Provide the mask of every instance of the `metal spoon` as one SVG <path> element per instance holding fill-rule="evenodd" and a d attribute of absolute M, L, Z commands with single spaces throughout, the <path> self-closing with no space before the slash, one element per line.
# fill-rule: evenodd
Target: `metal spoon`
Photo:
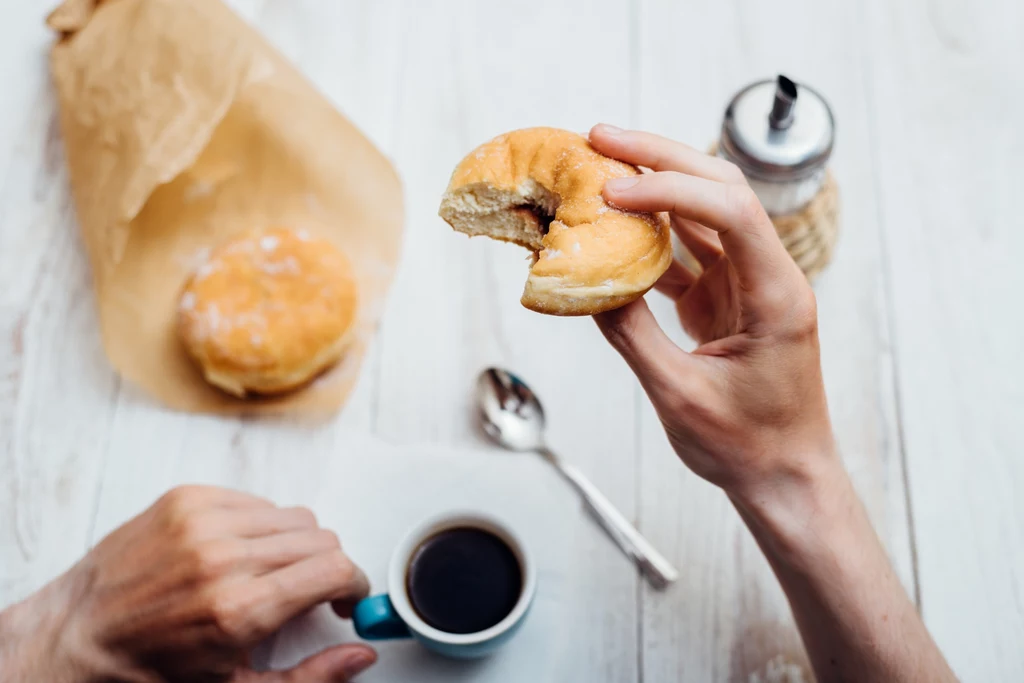
<path fill-rule="evenodd" d="M 629 522 L 597 488 L 575 467 L 562 461 L 546 444 L 544 439 L 545 417 L 540 401 L 523 381 L 510 372 L 499 368 L 488 368 L 481 373 L 477 382 L 477 401 L 480 409 L 479 417 L 483 431 L 498 445 L 513 451 L 533 451 L 543 456 L 575 487 L 597 520 L 625 554 L 631 558 L 653 585 L 661 588 L 678 579 L 678 572 Z"/>

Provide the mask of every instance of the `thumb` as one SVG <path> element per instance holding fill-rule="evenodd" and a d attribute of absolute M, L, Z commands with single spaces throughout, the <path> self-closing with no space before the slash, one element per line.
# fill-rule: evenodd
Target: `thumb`
<path fill-rule="evenodd" d="M 290 670 L 258 674 L 251 672 L 241 672 L 232 679 L 232 683 L 346 683 L 376 662 L 377 654 L 371 647 L 359 644 L 343 644 L 325 650 L 304 660 Z"/>
<path fill-rule="evenodd" d="M 630 367 L 655 405 L 690 373 L 686 372 L 694 362 L 690 355 L 678 347 L 663 331 L 643 297 L 623 307 L 595 315 L 594 319 L 606 339 L 620 354 Z"/>

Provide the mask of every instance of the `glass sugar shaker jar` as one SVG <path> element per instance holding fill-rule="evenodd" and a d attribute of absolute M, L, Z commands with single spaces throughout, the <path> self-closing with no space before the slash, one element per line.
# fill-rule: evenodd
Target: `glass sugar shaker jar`
<path fill-rule="evenodd" d="M 735 163 L 742 171 L 770 216 L 787 249 L 809 278 L 813 278 L 830 262 L 838 231 L 838 188 L 827 166 L 834 144 L 835 123 L 831 109 L 825 99 L 815 90 L 779 75 L 776 79 L 756 82 L 738 91 L 726 108 L 717 147 L 717 154 Z"/>

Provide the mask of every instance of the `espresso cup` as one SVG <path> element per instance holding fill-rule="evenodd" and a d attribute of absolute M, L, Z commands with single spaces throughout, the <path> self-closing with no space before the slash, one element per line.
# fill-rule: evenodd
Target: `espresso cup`
<path fill-rule="evenodd" d="M 366 640 L 414 638 L 425 647 L 441 655 L 457 658 L 473 658 L 490 654 L 511 639 L 523 622 L 530 608 L 536 590 L 536 566 L 519 537 L 507 526 L 490 516 L 477 513 L 450 513 L 429 520 L 409 532 L 393 552 L 388 571 L 388 593 L 364 598 L 354 608 L 353 621 L 357 635 Z"/>

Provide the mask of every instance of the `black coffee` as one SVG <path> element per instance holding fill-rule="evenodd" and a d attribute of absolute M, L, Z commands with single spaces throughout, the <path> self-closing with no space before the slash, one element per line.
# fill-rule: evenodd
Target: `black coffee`
<path fill-rule="evenodd" d="M 406 575 L 407 591 L 414 610 L 429 625 L 444 632 L 462 634 L 478 632 L 495 625 L 511 612 L 518 601 L 522 590 L 522 570 L 516 556 L 506 543 L 492 533 L 475 528 L 462 527 L 442 531 L 424 540 L 412 555 Z"/>

